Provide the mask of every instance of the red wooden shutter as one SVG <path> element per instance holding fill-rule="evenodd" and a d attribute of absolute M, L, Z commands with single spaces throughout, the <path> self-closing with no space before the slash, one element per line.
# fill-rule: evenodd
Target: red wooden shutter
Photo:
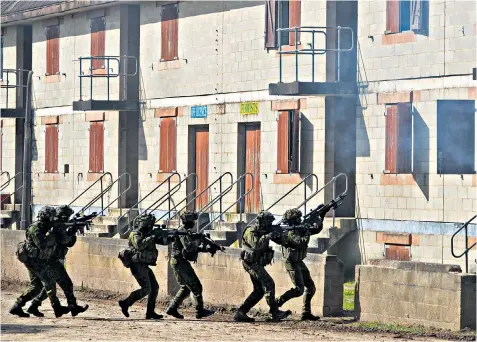
<path fill-rule="evenodd" d="M 396 159 L 397 137 L 397 109 L 396 105 L 389 105 L 386 109 L 386 139 L 385 146 L 386 144 L 385 159 L 385 171 L 392 173 L 396 173 Z"/>
<path fill-rule="evenodd" d="M 176 136 L 176 125 L 175 118 L 163 118 L 161 122 L 160 133 L 160 166 L 159 168 L 161 172 L 171 172 L 176 170 L 176 145 L 177 141 Z"/>
<path fill-rule="evenodd" d="M 53 75 L 59 73 L 59 25 L 54 25 L 56 26 L 51 26 L 47 27 L 47 75 Z"/>
<path fill-rule="evenodd" d="M 300 0 L 296 0 L 294 1 L 290 1 L 289 4 L 289 27 L 291 28 L 296 27 L 300 27 L 301 25 L 301 2 Z M 289 45 L 295 45 L 295 32 L 291 31 L 289 35 Z M 297 35 L 298 45 L 300 42 L 300 35 L 298 32 Z"/>
<path fill-rule="evenodd" d="M 265 47 L 270 48 L 276 47 L 276 0 L 266 0 L 266 22 L 265 26 L 266 30 L 265 39 Z"/>
<path fill-rule="evenodd" d="M 104 17 L 99 17 L 91 19 L 91 56 L 105 56 L 105 22 Z M 92 63 L 93 69 L 97 69 L 104 68 L 104 59 L 95 59 Z"/>
<path fill-rule="evenodd" d="M 174 60 L 178 58 L 178 4 L 171 4 L 167 5 L 163 5 L 161 8 L 161 61 L 169 61 Z"/>
<path fill-rule="evenodd" d="M 90 172 L 98 173 L 103 172 L 104 154 L 104 126 L 103 122 L 91 122 L 90 127 L 90 144 L 89 167 Z"/>
<path fill-rule="evenodd" d="M 278 118 L 277 141 L 277 173 L 282 173 L 284 174 L 289 173 L 288 157 L 289 155 L 288 147 L 289 148 L 289 111 L 281 111 Z"/>
<path fill-rule="evenodd" d="M 398 0 L 387 0 L 387 7 L 386 32 L 390 33 L 394 33 L 399 32 L 399 17 L 400 13 L 399 8 L 400 1 Z"/>
<path fill-rule="evenodd" d="M 410 254 L 410 248 L 402 245 L 388 245 L 386 249 L 385 248 L 386 254 L 385 258 L 388 260 L 411 261 Z"/>
<path fill-rule="evenodd" d="M 300 113 L 297 109 L 293 113 L 293 140 L 292 169 L 289 171 L 293 172 L 298 173 L 299 171 L 300 147 L 300 136 L 301 126 L 300 117 Z"/>
<path fill-rule="evenodd" d="M 398 103 L 397 106 L 397 124 L 398 128 L 397 147 L 397 173 L 412 173 L 412 120 L 411 103 Z"/>
<path fill-rule="evenodd" d="M 58 171 L 58 130 L 57 125 L 46 125 L 45 144 L 45 171 L 49 173 L 53 173 Z"/>

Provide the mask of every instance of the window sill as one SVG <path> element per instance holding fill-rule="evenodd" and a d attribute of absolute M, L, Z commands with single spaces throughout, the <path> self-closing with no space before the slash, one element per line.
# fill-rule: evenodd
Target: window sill
<path fill-rule="evenodd" d="M 409 173 L 382 173 L 380 179 L 380 185 L 413 185 L 417 183 L 414 179 L 413 174 Z"/>
<path fill-rule="evenodd" d="M 57 75 L 45 75 L 44 79 L 44 83 L 57 83 L 61 82 L 61 75 L 59 74 L 55 74 Z"/>
<path fill-rule="evenodd" d="M 87 181 L 96 181 L 101 177 L 103 176 L 104 172 L 92 172 L 88 171 L 87 176 Z"/>
<path fill-rule="evenodd" d="M 172 69 L 179 69 L 181 66 L 181 60 L 177 59 L 176 60 L 164 61 L 160 61 L 156 63 L 157 64 L 153 66 L 154 68 L 154 70 L 161 71 Z"/>
<path fill-rule="evenodd" d="M 106 75 L 108 74 L 107 69 L 103 68 L 99 68 L 91 70 L 88 70 L 88 75 Z M 112 74 L 114 73 L 110 72 L 110 74 Z M 116 73 L 115 73 L 114 74 L 118 74 Z"/>
<path fill-rule="evenodd" d="M 39 180 L 42 181 L 59 181 L 60 179 L 60 174 L 57 172 L 51 173 L 49 172 L 39 173 Z"/>
<path fill-rule="evenodd" d="M 417 40 L 417 35 L 412 31 L 404 31 L 406 32 L 392 33 L 386 33 L 386 31 L 382 37 L 382 45 L 391 45 L 407 43 L 412 42 L 416 42 Z"/>
<path fill-rule="evenodd" d="M 302 180 L 302 178 L 299 173 L 291 173 L 287 174 L 281 173 L 275 173 L 273 179 L 273 184 L 299 184 Z"/>
<path fill-rule="evenodd" d="M 171 176 L 172 172 L 158 172 L 156 176 L 156 182 L 162 182 L 166 180 L 169 176 Z M 175 176 L 177 177 L 171 177 L 170 179 L 171 184 L 174 184 L 179 183 L 179 177 Z"/>

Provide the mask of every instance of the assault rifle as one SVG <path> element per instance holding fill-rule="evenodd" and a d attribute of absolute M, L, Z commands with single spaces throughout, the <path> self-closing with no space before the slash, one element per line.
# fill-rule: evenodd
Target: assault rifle
<path fill-rule="evenodd" d="M 75 235 L 79 232 L 82 235 L 84 235 L 84 230 L 90 230 L 89 226 L 91 225 L 93 219 L 97 216 L 97 212 L 93 212 L 92 214 L 80 216 L 78 212 L 75 216 L 67 222 L 65 223 L 61 223 L 61 225 L 66 226 L 66 231 L 68 235 L 73 236 L 71 235 Z"/>
<path fill-rule="evenodd" d="M 193 240 L 197 240 L 201 242 L 203 249 L 208 252 L 213 256 L 214 256 L 217 251 L 225 252 L 225 247 L 218 245 L 215 241 L 210 238 L 210 234 L 206 233 L 199 233 L 187 231 L 185 232 L 180 232 L 176 230 L 167 230 L 168 234 L 168 238 L 172 239 L 181 236 L 190 236 Z"/>

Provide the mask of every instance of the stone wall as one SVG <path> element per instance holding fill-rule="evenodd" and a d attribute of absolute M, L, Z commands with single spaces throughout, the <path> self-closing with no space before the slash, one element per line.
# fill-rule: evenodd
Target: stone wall
<path fill-rule="evenodd" d="M 92 290 L 102 290 L 125 294 L 137 288 L 137 285 L 129 270 L 125 268 L 117 257 L 118 253 L 128 245 L 126 240 L 105 238 L 79 237 L 77 242 L 67 256 L 66 266 L 71 277 L 76 286 L 83 286 Z M 205 302 L 215 305 L 221 305 L 226 304 L 238 306 L 252 290 L 250 278 L 241 265 L 239 258 L 240 250 L 231 248 L 224 253 L 217 253 L 214 257 L 202 254 L 194 267 L 203 285 Z M 338 315 L 342 312 L 343 292 L 343 272 L 341 262 L 334 256 L 309 255 L 306 261 L 316 285 L 317 291 L 312 302 L 314 312 L 321 316 Z M 16 259 L 15 252 L 17 244 L 24 239 L 24 232 L 1 229 L 1 236 L 2 278 L 15 281 L 28 281 L 28 274 L 25 267 Z M 160 246 L 157 265 L 153 269 L 160 287 L 160 296 L 165 297 L 174 295 L 178 287 L 168 263 L 169 252 L 167 248 Z M 293 286 L 284 268 L 281 256 L 277 253 L 273 264 L 267 268 L 275 281 L 277 296 Z M 296 312 L 301 312 L 302 298 L 297 298 L 289 302 L 285 307 Z M 264 310 L 268 307 L 263 299 L 258 306 Z"/>
<path fill-rule="evenodd" d="M 475 274 L 466 274 L 451 272 L 454 268 L 449 265 L 442 265 L 408 262 L 378 263 L 374 265 L 361 265 L 356 267 L 356 277 L 355 312 L 359 320 L 387 323 L 409 324 L 429 326 L 446 329 L 459 330 L 465 327 L 475 328 L 476 278 Z"/>

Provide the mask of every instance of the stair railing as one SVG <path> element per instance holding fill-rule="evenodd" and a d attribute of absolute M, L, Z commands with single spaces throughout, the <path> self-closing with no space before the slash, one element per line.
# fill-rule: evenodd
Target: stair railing
<path fill-rule="evenodd" d="M 109 189 L 111 189 L 114 184 L 120 181 L 122 177 L 125 177 L 127 181 L 128 185 L 125 190 L 121 191 L 118 183 L 118 196 L 111 201 L 106 207 L 102 209 L 102 211 L 98 213 L 98 216 L 104 214 L 105 210 L 107 210 L 111 205 L 117 201 L 119 202 L 120 215 L 122 215 L 122 206 L 123 208 L 121 201 L 122 196 L 127 193 L 130 189 L 132 185 L 131 176 L 128 172 L 124 172 L 126 173 L 121 174 L 111 185 Z"/>
<path fill-rule="evenodd" d="M 4 203 L 6 200 L 11 198 L 15 193 L 23 188 L 23 184 L 7 195 L 4 199 L 0 201 L 0 208 L 2 208 Z M 6 183 L 2 184 L 1 189 L 0 191 L 4 190 L 10 183 L 13 180 L 17 177 L 20 176 L 20 178 L 23 174 L 23 172 L 18 172 L 15 176 L 11 178 L 9 177 L 9 179 Z M 9 172 L 5 171 L 1 173 L 7 172 L 7 173 Z M 10 176 L 9 174 L 7 175 Z M 15 205 L 15 200 L 14 203 Z"/>
<path fill-rule="evenodd" d="M 451 240 L 451 252 L 455 259 L 456 258 L 460 258 L 465 255 L 465 268 L 467 274 L 468 272 L 468 254 L 471 249 L 475 246 L 476 246 L 477 242 L 475 242 L 470 246 L 468 246 L 468 226 L 477 216 L 477 214 L 470 219 L 470 220 L 465 223 L 452 235 Z M 464 230 L 465 240 L 465 249 L 461 254 L 457 255 L 455 254 L 454 245 L 454 239 L 458 233 L 462 231 L 463 230 Z"/>
<path fill-rule="evenodd" d="M 208 227 L 212 225 L 212 223 L 216 221 L 217 219 L 222 217 L 224 213 L 225 213 L 229 210 L 240 201 L 243 199 L 253 190 L 254 186 L 254 177 L 252 173 L 248 172 L 239 177 L 232 185 L 239 184 L 240 188 L 240 195 L 231 205 L 221 212 L 199 231 L 200 232 L 204 231 Z M 248 174 L 251 178 L 251 186 L 249 190 L 242 194 L 242 192 L 245 187 L 240 186 L 239 182 L 245 182 L 245 179 Z"/>
<path fill-rule="evenodd" d="M 181 183 L 185 181 L 190 177 L 195 177 L 195 180 L 193 189 L 188 193 L 186 195 L 182 200 L 174 204 L 173 208 L 168 212 L 167 212 L 160 217 L 156 220 L 156 223 L 168 216 L 168 222 L 178 215 L 180 211 L 176 209 L 178 208 L 177 207 L 184 202 L 197 191 L 198 178 L 196 173 L 190 173 L 187 177 L 182 180 Z M 156 210 L 159 206 L 163 204 L 165 202 L 162 202 L 153 208 L 149 207 L 146 211 L 150 210 L 152 211 Z M 174 212 L 172 216 L 170 216 L 170 212 Z"/>
<path fill-rule="evenodd" d="M 71 207 L 73 203 L 77 201 L 80 198 L 87 192 L 96 184 L 99 182 L 100 184 L 100 194 L 94 197 L 97 198 L 92 202 L 94 203 L 100 196 L 101 202 L 101 208 L 103 211 L 104 205 L 104 201 L 103 197 L 104 191 L 103 192 L 104 187 L 103 180 L 106 176 L 109 176 L 110 178 L 109 184 L 112 184 L 113 180 L 113 176 L 110 172 L 106 172 L 102 174 L 100 178 L 99 178 L 95 181 L 81 193 L 67 205 Z"/>
<path fill-rule="evenodd" d="M 266 211 L 270 211 L 274 206 L 280 202 L 296 189 L 303 184 L 304 186 L 304 201 L 297 207 L 299 208 L 303 206 L 305 206 L 305 213 L 306 211 L 306 203 L 311 199 L 317 194 L 319 190 L 314 191 L 309 197 L 307 197 L 306 192 L 307 185 L 306 182 L 309 179 L 314 178 L 316 182 L 316 187 L 318 188 L 318 178 L 316 174 L 308 174 L 307 176 L 302 179 L 302 181 L 297 184 L 293 187 L 287 192 L 283 195 L 265 210 Z M 254 218 L 247 224 L 250 225 L 257 220 L 257 217 Z"/>
<path fill-rule="evenodd" d="M 131 221 L 130 216 L 133 209 L 138 208 L 140 204 L 158 189 L 167 182 L 168 186 L 168 192 L 159 199 L 158 201 L 169 194 L 171 194 L 171 190 L 172 190 L 176 187 L 178 186 L 177 192 L 180 188 L 180 184 L 182 183 L 180 174 L 176 172 L 174 172 L 165 179 L 141 199 L 136 203 L 124 214 L 118 217 L 117 222 L 119 228 L 119 223 L 122 218 L 127 215 L 128 219 L 128 223 L 127 224 L 128 228 L 128 232 L 130 229 Z M 179 184 L 177 185 L 172 189 L 171 189 L 170 184 L 171 178 L 175 176 L 179 176 Z M 170 208 L 170 195 L 169 197 L 169 210 Z M 154 204 L 158 202 L 156 200 L 156 202 Z M 147 211 L 149 208 L 145 210 Z"/>
<path fill-rule="evenodd" d="M 4 175 L 5 173 L 7 176 L 7 181 L 0 186 L 0 191 L 2 191 L 10 184 L 11 176 L 10 178 L 10 173 L 7 171 L 2 171 L 0 175 L 0 177 Z"/>

